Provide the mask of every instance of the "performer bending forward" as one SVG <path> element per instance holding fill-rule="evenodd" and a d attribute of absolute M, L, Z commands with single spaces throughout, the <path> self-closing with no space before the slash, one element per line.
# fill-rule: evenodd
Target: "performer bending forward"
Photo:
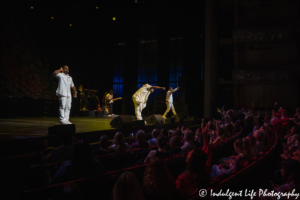
<path fill-rule="evenodd" d="M 144 84 L 138 91 L 137 90 L 133 96 L 132 96 L 135 108 L 135 113 L 138 121 L 139 120 L 143 120 L 141 114 L 142 110 L 146 107 L 147 99 L 148 101 L 149 94 L 154 92 L 154 89 L 160 89 L 165 90 L 165 88 L 163 87 L 156 86 L 152 86 L 148 84 Z"/>
<path fill-rule="evenodd" d="M 59 115 L 61 123 L 62 124 L 72 124 L 69 120 L 71 105 L 72 98 L 70 89 L 72 88 L 72 89 L 74 93 L 74 97 L 77 98 L 77 92 L 73 82 L 72 77 L 68 75 L 69 71 L 68 65 L 64 65 L 64 66 L 54 72 L 54 74 L 58 80 L 58 87 L 56 91 L 56 94 L 59 100 Z"/>
<path fill-rule="evenodd" d="M 176 113 L 173 103 L 173 98 L 172 93 L 178 90 L 180 88 L 178 87 L 173 90 L 173 89 L 174 88 L 170 87 L 166 94 L 166 101 L 167 109 L 165 113 L 164 113 L 162 117 L 165 119 L 166 119 L 166 116 L 170 110 L 171 108 L 173 113 L 175 116 L 176 114 Z"/>

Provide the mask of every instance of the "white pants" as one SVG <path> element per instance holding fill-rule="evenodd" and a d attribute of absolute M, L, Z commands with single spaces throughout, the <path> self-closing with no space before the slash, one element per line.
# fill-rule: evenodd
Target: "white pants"
<path fill-rule="evenodd" d="M 137 120 L 143 120 L 142 115 L 141 116 L 142 110 L 146 107 L 146 103 L 141 103 L 137 102 L 135 98 L 133 96 L 133 100 L 135 108 L 135 114 L 137 118 Z"/>
<path fill-rule="evenodd" d="M 59 117 L 61 122 L 65 121 L 69 121 L 70 110 L 71 108 L 71 103 L 72 97 L 59 97 Z"/>
<path fill-rule="evenodd" d="M 167 117 L 166 116 L 170 110 L 171 108 L 174 115 L 176 115 L 176 112 L 174 107 L 173 102 L 169 102 L 167 101 L 166 103 L 167 107 L 166 111 L 163 115 L 163 117 Z"/>

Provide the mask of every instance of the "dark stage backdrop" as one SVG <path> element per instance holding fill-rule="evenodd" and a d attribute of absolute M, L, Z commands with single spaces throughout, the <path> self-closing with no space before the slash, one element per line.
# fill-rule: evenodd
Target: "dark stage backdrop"
<path fill-rule="evenodd" d="M 12 14 L 15 12 L 3 11 L 1 14 L 1 28 L 0 37 L 1 57 L 0 55 L 1 68 L 0 77 L 1 83 L 0 93 L 1 97 L 17 97 L 15 98 L 23 97 L 42 98 L 49 99 L 54 98 L 56 84 L 55 79 L 50 71 L 50 65 L 45 55 L 40 50 L 36 44 L 35 39 L 28 28 L 25 20 L 20 17 L 15 18 Z"/>

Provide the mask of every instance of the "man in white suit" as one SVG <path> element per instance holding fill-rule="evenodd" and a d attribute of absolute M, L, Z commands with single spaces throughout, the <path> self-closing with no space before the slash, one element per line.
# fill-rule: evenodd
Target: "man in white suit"
<path fill-rule="evenodd" d="M 166 94 L 166 101 L 167 109 L 165 113 L 164 113 L 162 117 L 165 119 L 166 119 L 166 116 L 170 110 L 171 108 L 173 113 L 175 116 L 176 114 L 176 113 L 173 103 L 173 98 L 172 93 L 173 93 L 179 89 L 179 87 L 178 87 L 173 90 L 173 89 L 174 88 L 170 87 Z"/>
<path fill-rule="evenodd" d="M 146 106 L 147 101 L 150 94 L 154 92 L 154 89 L 160 89 L 165 90 L 165 88 L 163 87 L 156 86 L 152 86 L 148 84 L 144 84 L 138 91 L 137 90 L 133 96 L 132 96 L 135 108 L 135 113 L 138 121 L 139 120 L 143 120 L 142 117 L 141 113 L 142 111 Z"/>
<path fill-rule="evenodd" d="M 67 65 L 64 65 L 64 66 L 54 72 L 55 77 L 58 79 L 58 87 L 56 91 L 56 94 L 59 100 L 59 117 L 62 125 L 63 124 L 72 124 L 69 120 L 72 98 L 71 89 L 71 87 L 74 93 L 73 97 L 77 98 L 77 92 L 71 76 L 69 76 L 69 69 Z"/>

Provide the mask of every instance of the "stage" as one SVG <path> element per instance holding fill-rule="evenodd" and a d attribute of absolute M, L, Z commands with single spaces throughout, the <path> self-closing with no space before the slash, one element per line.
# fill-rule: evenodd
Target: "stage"
<path fill-rule="evenodd" d="M 43 137 L 47 136 L 49 127 L 60 124 L 58 117 L 34 117 L 32 118 L 6 119 L 0 119 L 0 141 L 19 139 L 33 138 L 38 137 Z M 115 129 L 109 125 L 112 118 L 92 117 L 86 116 L 84 117 L 73 117 L 69 120 L 76 125 L 76 133 L 83 133 L 99 131 Z"/>
<path fill-rule="evenodd" d="M 0 158 L 2 158 L 35 152 L 40 152 L 43 148 L 44 142 L 46 139 L 49 147 L 55 147 L 61 144 L 61 139 L 59 135 L 48 135 L 48 128 L 56 125 L 60 125 L 59 119 L 56 117 L 29 117 L 27 118 L 0 119 L 0 146 L 6 151 L 0 151 Z M 90 143 L 97 143 L 102 135 L 108 135 L 109 139 L 113 139 L 115 133 L 119 131 L 123 132 L 124 136 L 127 137 L 134 131 L 141 129 L 150 134 L 154 128 L 163 129 L 161 128 L 174 129 L 179 126 L 191 126 L 196 124 L 196 121 L 192 121 L 186 120 L 179 123 L 173 123 L 139 126 L 141 127 L 112 128 L 110 124 L 112 118 L 96 117 L 84 116 L 86 117 L 72 117 L 70 120 L 76 127 L 75 137 L 80 140 L 83 140 Z M 132 116 L 133 120 L 136 116 Z M 143 116 L 145 120 L 147 118 Z"/>

